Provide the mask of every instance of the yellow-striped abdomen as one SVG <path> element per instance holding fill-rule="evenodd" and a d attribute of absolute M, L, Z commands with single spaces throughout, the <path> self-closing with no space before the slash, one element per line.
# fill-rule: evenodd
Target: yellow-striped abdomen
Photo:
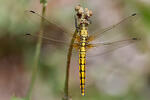
<path fill-rule="evenodd" d="M 86 78 L 85 74 L 85 70 L 86 58 L 85 60 L 86 54 L 85 47 L 80 47 L 79 60 L 79 67 L 80 81 L 81 95 L 84 96 L 85 94 L 85 76 Z"/>
<path fill-rule="evenodd" d="M 80 37 L 80 41 L 79 56 L 79 67 L 80 81 L 81 95 L 84 96 L 85 96 L 85 81 L 86 75 L 85 70 L 86 68 L 85 64 L 86 66 L 86 44 L 87 40 L 86 42 L 87 36 L 87 30 L 83 29 L 82 31 L 81 29 Z"/>

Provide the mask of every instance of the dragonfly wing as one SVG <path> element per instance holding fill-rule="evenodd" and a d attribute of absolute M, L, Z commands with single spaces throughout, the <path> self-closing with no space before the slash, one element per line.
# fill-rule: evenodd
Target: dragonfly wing
<path fill-rule="evenodd" d="M 59 24 L 53 23 L 55 22 L 50 21 L 45 17 L 44 17 L 38 13 L 32 10 L 28 11 L 29 10 L 25 11 L 25 12 L 29 17 L 30 15 L 30 20 L 33 19 L 31 20 L 35 19 L 33 20 L 38 20 L 38 22 L 42 20 L 40 19 L 43 18 L 44 22 L 44 27 L 51 27 L 54 29 L 52 30 L 50 31 L 53 32 L 53 30 L 61 31 L 61 34 L 67 35 L 65 36 L 71 35 L 71 32 L 70 32 L 64 28 L 64 27 Z M 32 18 L 31 19 L 31 17 L 32 17 Z M 48 31 L 49 31 L 49 30 L 48 29 Z"/>
<path fill-rule="evenodd" d="M 42 17 L 44 21 L 43 26 L 44 32 L 43 36 L 41 36 L 43 39 L 43 44 L 53 45 L 55 46 L 59 45 L 57 46 L 64 45 L 68 45 L 69 42 L 68 42 L 70 38 L 68 35 L 70 33 L 66 33 L 68 32 L 62 27 L 59 27 L 61 26 L 56 24 L 52 22 L 51 22 L 47 19 L 46 18 L 41 16 L 41 15 L 34 11 L 25 11 L 26 22 L 27 22 L 29 27 L 28 28 L 26 33 L 25 31 L 25 35 L 29 37 L 29 36 L 35 38 L 37 38 L 39 34 L 38 34 L 40 31 L 40 27 L 41 19 Z"/>
<path fill-rule="evenodd" d="M 131 26 L 136 23 L 137 20 L 139 16 L 140 15 L 135 13 L 123 19 L 117 23 L 112 25 L 107 28 L 101 29 L 99 29 L 95 32 L 91 34 L 90 35 L 88 40 L 89 42 L 94 40 L 99 41 L 97 40 L 102 40 L 102 39 L 110 37 L 110 38 L 115 37 L 119 36 L 117 35 L 122 33 L 124 32 L 131 33 Z M 133 31 L 132 29 L 132 33 L 134 33 Z"/>
<path fill-rule="evenodd" d="M 112 52 L 116 50 L 130 45 L 139 41 L 141 39 L 137 38 L 128 38 L 130 39 L 125 39 L 112 42 L 102 42 L 94 44 L 89 44 L 90 48 L 94 48 L 95 50 L 93 51 L 97 51 L 97 53 L 93 55 L 89 55 L 92 56 L 99 56 L 107 54 Z"/>
<path fill-rule="evenodd" d="M 102 46 L 100 45 L 107 46 L 120 45 L 120 44 L 134 42 L 140 40 L 140 38 L 134 38 L 136 37 L 133 38 L 125 39 L 111 42 L 101 42 L 94 44 L 95 46 L 93 47 Z"/>

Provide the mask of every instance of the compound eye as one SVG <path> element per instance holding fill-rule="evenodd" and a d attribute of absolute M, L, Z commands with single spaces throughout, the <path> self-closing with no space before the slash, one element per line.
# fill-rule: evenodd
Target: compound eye
<path fill-rule="evenodd" d="M 92 15 L 92 11 L 87 8 L 85 8 L 85 12 L 87 17 L 91 17 Z"/>

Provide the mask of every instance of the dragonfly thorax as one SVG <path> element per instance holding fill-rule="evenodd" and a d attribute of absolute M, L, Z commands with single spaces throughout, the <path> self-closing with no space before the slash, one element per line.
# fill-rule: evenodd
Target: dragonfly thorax
<path fill-rule="evenodd" d="M 85 37 L 89 36 L 88 35 L 88 32 L 86 28 L 87 27 L 82 27 L 81 31 L 80 32 L 80 36 Z"/>

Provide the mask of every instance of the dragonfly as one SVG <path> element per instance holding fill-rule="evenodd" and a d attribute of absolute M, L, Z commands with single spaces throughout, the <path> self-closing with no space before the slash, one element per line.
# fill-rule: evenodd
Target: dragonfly
<path fill-rule="evenodd" d="M 75 29 L 76 35 L 74 38 L 75 40 L 72 46 L 74 47 L 77 52 L 78 50 L 79 68 L 80 86 L 81 95 L 84 96 L 85 96 L 85 92 L 86 74 L 86 70 L 87 64 L 86 62 L 87 56 L 89 49 L 94 48 L 96 48 L 100 46 L 111 46 L 122 45 L 124 46 L 119 46 L 118 48 L 120 48 L 140 40 L 140 38 L 134 37 L 123 39 L 111 42 L 98 42 L 94 43 L 93 41 L 97 40 L 97 41 L 106 33 L 114 29 L 124 24 L 124 23 L 132 21 L 132 20 L 137 18 L 137 14 L 135 13 L 131 14 L 131 15 L 126 17 L 117 23 L 109 27 L 92 34 L 89 34 L 89 26 L 92 22 L 90 18 L 92 17 L 93 13 L 92 11 L 87 8 L 84 8 L 80 5 L 79 5 L 75 7 L 75 11 L 76 13 L 74 17 L 75 23 Z M 43 17 L 38 13 L 34 11 L 30 10 L 32 11 L 27 11 L 27 13 L 31 14 L 43 19 L 44 20 L 46 25 L 44 26 L 51 26 L 50 30 L 47 31 L 47 30 L 43 32 L 47 32 L 55 33 L 52 29 L 58 30 L 57 31 L 57 33 L 64 33 L 65 36 L 68 36 L 69 33 L 65 29 L 58 25 L 52 22 L 51 22 L 44 17 Z M 52 44 L 50 45 L 57 44 L 68 45 L 68 43 L 66 41 L 58 40 L 62 38 L 56 36 L 57 38 L 58 39 L 53 38 L 53 35 L 52 34 L 44 35 L 47 34 L 48 33 L 44 33 L 43 37 L 42 35 L 43 40 L 45 40 Z M 27 33 L 26 36 L 38 37 L 38 35 L 37 34 Z M 103 52 L 104 53 L 100 53 L 100 55 L 103 54 L 110 52 L 116 49 L 116 48 Z M 33 19 L 35 19 L 34 17 Z M 71 35 L 70 37 L 72 37 Z M 122 44 L 126 44 L 124 45 Z"/>

